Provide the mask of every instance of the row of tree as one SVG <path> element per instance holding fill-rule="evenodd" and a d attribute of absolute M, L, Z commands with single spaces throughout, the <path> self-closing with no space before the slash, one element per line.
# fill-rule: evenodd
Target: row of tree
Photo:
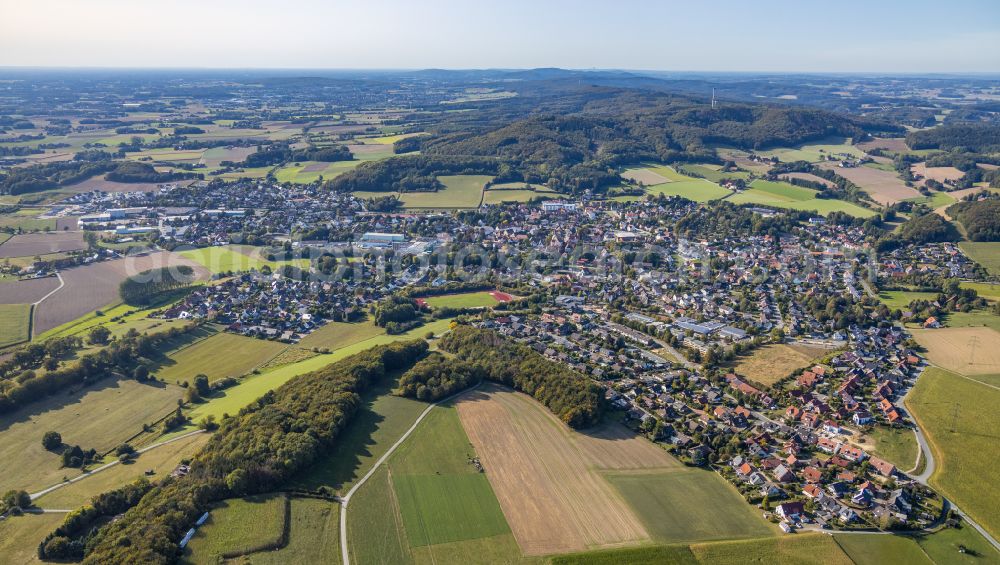
<path fill-rule="evenodd" d="M 122 281 L 119 286 L 119 295 L 125 303 L 131 305 L 149 305 L 158 295 L 190 285 L 195 279 L 193 267 L 185 265 L 148 270 L 129 277 Z"/>

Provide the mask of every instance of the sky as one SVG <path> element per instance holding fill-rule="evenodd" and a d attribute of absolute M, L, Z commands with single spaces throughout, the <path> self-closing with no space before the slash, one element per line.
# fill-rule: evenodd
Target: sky
<path fill-rule="evenodd" d="M 835 2 L 720 0 L 489 0 L 278 0 L 0 0 L 0 66 L 93 67 L 387 69 L 449 68 L 453 69 L 556 67 L 696 71 L 963 73 L 1000 71 L 1000 0 L 842 0 Z"/>

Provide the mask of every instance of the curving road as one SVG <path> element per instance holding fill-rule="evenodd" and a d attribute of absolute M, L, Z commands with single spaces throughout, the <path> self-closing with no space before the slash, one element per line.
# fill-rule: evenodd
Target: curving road
<path fill-rule="evenodd" d="M 371 468 L 344 496 L 340 497 L 341 508 L 340 513 L 340 537 L 342 552 L 342 565 L 350 565 L 350 560 L 347 539 L 347 507 L 351 498 L 355 493 L 381 466 L 392 454 L 409 436 L 432 409 L 441 404 L 478 388 L 479 384 L 431 404 L 422 412 L 411 426 L 374 464 Z"/>

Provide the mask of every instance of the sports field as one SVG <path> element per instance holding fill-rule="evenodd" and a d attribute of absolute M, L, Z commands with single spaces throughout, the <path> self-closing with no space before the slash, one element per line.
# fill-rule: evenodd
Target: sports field
<path fill-rule="evenodd" d="M 124 485 L 143 477 L 153 480 L 162 480 L 179 465 L 182 459 L 191 458 L 210 440 L 210 434 L 203 433 L 190 436 L 140 454 L 133 463 L 116 465 L 82 480 L 53 491 L 35 500 L 36 505 L 43 508 L 60 509 L 74 509 L 89 503 L 92 497 Z M 147 469 L 154 472 L 152 476 L 146 476 Z"/>
<path fill-rule="evenodd" d="M 184 551 L 182 558 L 182 563 L 201 564 L 213 564 L 219 562 L 222 555 L 232 552 L 244 552 L 268 544 L 277 544 L 281 541 L 286 519 L 286 506 L 288 502 L 285 496 L 272 494 L 223 501 L 212 508 L 207 521 L 199 527 Z"/>
<path fill-rule="evenodd" d="M 936 367 L 926 369 L 906 399 L 906 405 L 927 436 L 935 455 L 937 468 L 930 481 L 935 488 L 952 500 L 995 537 L 1000 536 L 1000 514 L 996 510 L 1000 505 L 1000 489 L 984 487 L 1000 482 L 1000 468 L 996 464 L 1000 454 L 996 437 L 1000 424 L 1000 412 L 996 408 L 1000 403 L 1000 389 L 970 380 Z"/>
<path fill-rule="evenodd" d="M 483 198 L 483 191 L 485 184 L 493 177 L 482 175 L 454 175 L 452 176 L 441 176 L 437 178 L 446 187 L 435 192 L 408 192 L 400 194 L 400 198 L 405 208 L 412 209 L 432 208 L 455 209 L 467 209 L 479 207 Z"/>
<path fill-rule="evenodd" d="M 55 431 L 61 434 L 65 444 L 97 449 L 99 452 L 112 449 L 130 437 L 142 431 L 143 424 L 154 422 L 174 409 L 182 391 L 179 387 L 160 384 L 141 384 L 135 381 L 108 378 L 81 392 L 52 396 L 0 418 L 0 429 L 4 439 L 0 444 L 0 493 L 12 489 L 39 490 L 61 481 L 64 476 L 76 476 L 80 471 L 61 467 L 61 457 L 56 453 L 45 450 L 41 444 L 42 435 L 48 431 Z"/>
<path fill-rule="evenodd" d="M 257 339 L 225 332 L 221 332 L 170 354 L 160 360 L 159 366 L 152 371 L 157 377 L 168 382 L 184 381 L 193 382 L 194 376 L 201 374 L 208 376 L 210 382 L 226 377 L 236 377 L 241 376 L 262 365 L 289 347 L 279 342 Z"/>
<path fill-rule="evenodd" d="M 844 212 L 856 217 L 869 217 L 875 215 L 875 212 L 852 203 L 834 199 L 820 199 L 816 198 L 817 191 L 781 182 L 754 180 L 748 190 L 733 195 L 726 200 L 734 204 L 756 204 L 788 209 L 807 211 L 815 211 L 823 216 L 835 211 Z"/>
<path fill-rule="evenodd" d="M 986 375 L 1000 373 L 1000 332 L 988 327 L 949 327 L 936 329 L 916 329 L 911 331 L 914 337 L 926 350 L 927 357 L 933 364 L 948 370 L 967 375 Z"/>
<path fill-rule="evenodd" d="M 986 268 L 988 272 L 994 275 L 1000 275 L 1000 242 L 962 242 L 958 245 L 966 255 Z"/>
<path fill-rule="evenodd" d="M 733 369 L 736 373 L 764 386 L 769 386 L 786 377 L 795 371 L 808 368 L 818 359 L 824 356 L 829 350 L 799 346 L 794 348 L 785 344 L 769 344 L 755 350 L 746 356 L 739 358 Z"/>
<path fill-rule="evenodd" d="M 266 265 L 273 269 L 289 264 L 303 268 L 309 267 L 309 259 L 304 259 L 272 261 L 267 260 L 265 248 L 237 245 L 228 245 L 184 250 L 180 255 L 203 266 L 214 274 L 239 271 L 258 270 Z"/>
<path fill-rule="evenodd" d="M 0 348 L 26 341 L 29 339 L 29 325 L 31 310 L 31 306 L 27 304 L 0 304 Z"/>
<path fill-rule="evenodd" d="M 460 309 L 469 308 L 481 308 L 494 306 L 499 302 L 490 291 L 482 291 L 478 292 L 431 296 L 417 300 L 422 301 L 432 308 L 440 308 L 444 307 Z"/>

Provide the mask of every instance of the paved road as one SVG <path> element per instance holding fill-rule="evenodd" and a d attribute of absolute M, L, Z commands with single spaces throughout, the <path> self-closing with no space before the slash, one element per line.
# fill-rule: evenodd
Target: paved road
<path fill-rule="evenodd" d="M 344 496 L 340 497 L 341 508 L 340 513 L 340 536 L 342 552 L 342 565 L 350 565 L 350 559 L 347 540 L 347 508 L 351 498 L 355 493 L 381 466 L 392 454 L 409 436 L 432 409 L 438 405 L 451 400 L 478 388 L 478 384 L 472 388 L 464 390 L 430 405 L 423 411 L 411 426 L 375 463 L 371 468 Z"/>
<path fill-rule="evenodd" d="M 85 479 L 95 474 L 119 464 L 119 460 L 116 460 L 96 468 L 72 479 L 62 482 L 30 495 L 31 500 L 33 501 L 53 491 Z M 186 438 L 196 434 L 205 433 L 204 430 L 198 430 L 137 450 L 137 453 L 141 454 L 151 450 Z"/>

